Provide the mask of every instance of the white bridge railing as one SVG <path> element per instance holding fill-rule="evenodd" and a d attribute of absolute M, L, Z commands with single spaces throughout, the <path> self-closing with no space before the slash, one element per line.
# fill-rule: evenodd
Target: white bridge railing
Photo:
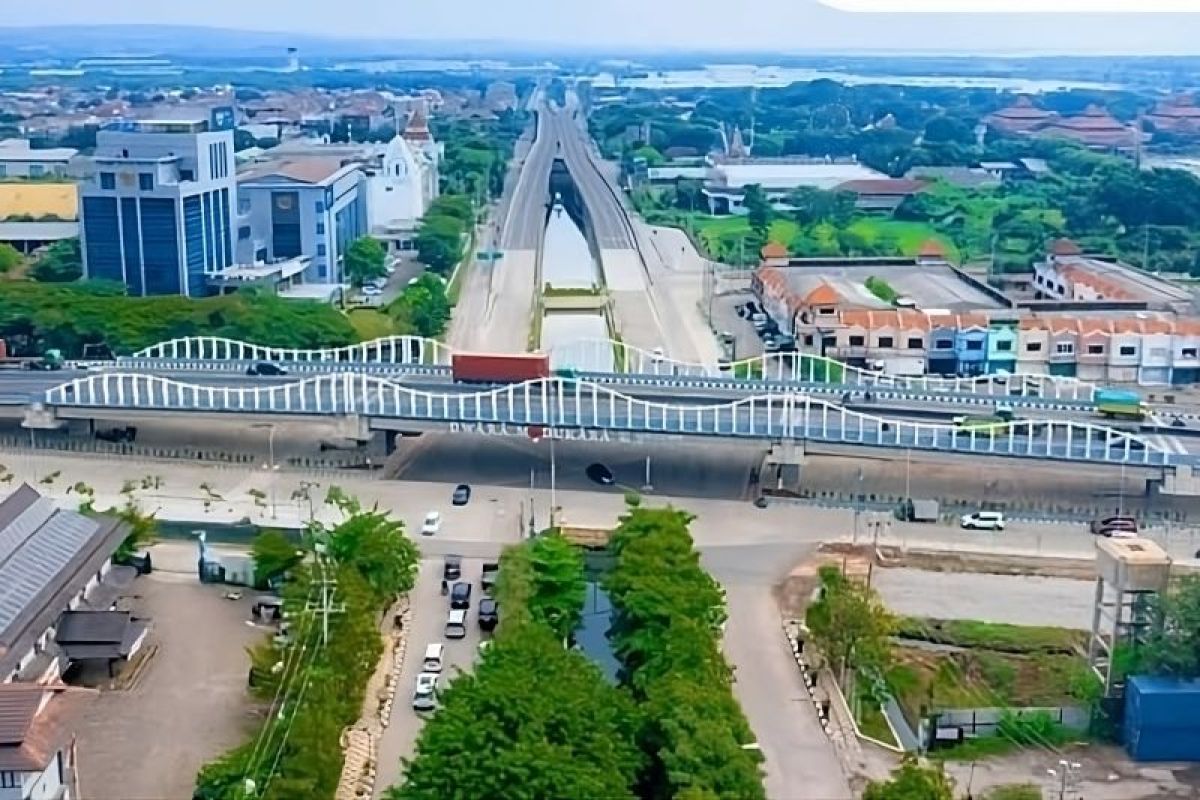
<path fill-rule="evenodd" d="M 443 391 L 418 390 L 379 376 L 359 373 L 338 373 L 267 386 L 221 386 L 190 384 L 153 375 L 133 373 L 97 373 L 48 389 L 44 401 L 53 406 L 167 411 L 312 415 L 357 415 L 448 423 L 484 423 L 780 440 L 801 439 L 845 444 L 1118 464 L 1166 465 L 1191 459 L 1170 453 L 1150 440 L 1098 424 L 1069 420 L 1022 420 L 985 427 L 963 428 L 952 425 L 892 419 L 853 411 L 814 396 L 793 391 L 769 392 L 725 403 L 704 405 L 639 399 L 591 382 L 551 378 L 482 391 L 456 384 Z"/>

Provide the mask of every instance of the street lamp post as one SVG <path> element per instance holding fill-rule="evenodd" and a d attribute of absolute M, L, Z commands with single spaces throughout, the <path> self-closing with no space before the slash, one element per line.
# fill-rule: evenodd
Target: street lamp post
<path fill-rule="evenodd" d="M 276 426 L 272 423 L 260 423 L 251 427 L 268 428 L 268 463 L 263 466 L 269 473 L 268 489 L 272 520 L 277 518 L 276 487 L 275 476 L 279 468 L 275 458 L 274 443 L 274 438 L 276 431 Z"/>

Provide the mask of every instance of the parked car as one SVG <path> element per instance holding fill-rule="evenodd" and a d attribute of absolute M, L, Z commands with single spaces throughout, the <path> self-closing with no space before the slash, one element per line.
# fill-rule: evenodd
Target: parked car
<path fill-rule="evenodd" d="M 1139 531 L 1136 519 L 1128 515 L 1114 515 L 1090 521 L 1089 528 L 1091 533 L 1097 535 L 1111 536 L 1118 532 L 1135 534 Z"/>
<path fill-rule="evenodd" d="M 286 370 L 273 363 L 267 362 L 259 362 L 250 366 L 247 370 L 247 375 L 256 376 L 283 376 L 287 374 Z"/>
<path fill-rule="evenodd" d="M 463 639 L 466 635 L 466 617 L 467 611 L 464 609 L 451 609 L 444 627 L 444 634 L 447 639 Z"/>
<path fill-rule="evenodd" d="M 462 557 L 458 555 L 447 555 L 444 557 L 443 570 L 443 579 L 449 581 L 458 580 L 461 576 Z"/>
<path fill-rule="evenodd" d="M 363 286 L 360 291 L 363 296 L 368 297 L 377 297 L 383 294 L 383 290 L 376 286 L 367 284 Z"/>
<path fill-rule="evenodd" d="M 440 512 L 434 511 L 429 511 L 426 515 L 423 522 L 421 530 L 422 535 L 429 536 L 437 534 L 440 530 L 441 517 Z"/>
<path fill-rule="evenodd" d="M 412 706 L 415 711 L 432 711 L 436 709 L 438 704 L 438 684 L 439 676 L 433 673 L 423 672 L 417 676 L 413 697 Z"/>
<path fill-rule="evenodd" d="M 438 642 L 429 644 L 426 648 L 422 664 L 423 671 L 427 673 L 440 673 L 443 667 L 445 646 L 442 643 Z"/>
<path fill-rule="evenodd" d="M 500 567 L 499 562 L 485 562 L 482 566 L 480 585 L 483 591 L 490 593 L 496 582 Z"/>
<path fill-rule="evenodd" d="M 480 602 L 478 608 L 478 624 L 481 631 L 492 631 L 498 625 L 498 604 L 494 599 L 484 597 Z"/>
<path fill-rule="evenodd" d="M 472 590 L 472 585 L 467 582 L 457 582 L 452 585 L 450 595 L 451 609 L 469 609 Z"/>
<path fill-rule="evenodd" d="M 960 522 L 962 528 L 976 530 L 1004 530 L 1006 523 L 1003 513 L 996 511 L 978 511 L 962 516 Z"/>
<path fill-rule="evenodd" d="M 469 485 L 465 484 L 459 484 L 454 490 L 452 496 L 452 505 L 457 506 L 464 506 L 469 502 L 471 495 L 471 489 Z"/>

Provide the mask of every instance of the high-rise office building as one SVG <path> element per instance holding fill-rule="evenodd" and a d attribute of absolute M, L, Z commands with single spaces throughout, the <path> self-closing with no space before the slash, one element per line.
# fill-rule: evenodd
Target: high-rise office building
<path fill-rule="evenodd" d="M 85 274 L 88 278 L 115 280 L 126 284 L 130 295 L 178 294 L 196 297 L 207 293 L 207 277 L 235 263 L 234 233 L 237 187 L 233 132 L 206 120 L 193 121 L 143 121 L 115 123 L 98 132 L 91 177 L 80 189 L 80 215 Z"/>

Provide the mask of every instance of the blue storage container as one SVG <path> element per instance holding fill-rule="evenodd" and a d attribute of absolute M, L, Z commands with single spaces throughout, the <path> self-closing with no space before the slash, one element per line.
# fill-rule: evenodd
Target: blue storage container
<path fill-rule="evenodd" d="M 1146 676 L 1133 676 L 1126 682 L 1125 697 L 1124 742 L 1130 757 L 1140 761 L 1200 761 L 1200 680 L 1184 680 Z"/>

